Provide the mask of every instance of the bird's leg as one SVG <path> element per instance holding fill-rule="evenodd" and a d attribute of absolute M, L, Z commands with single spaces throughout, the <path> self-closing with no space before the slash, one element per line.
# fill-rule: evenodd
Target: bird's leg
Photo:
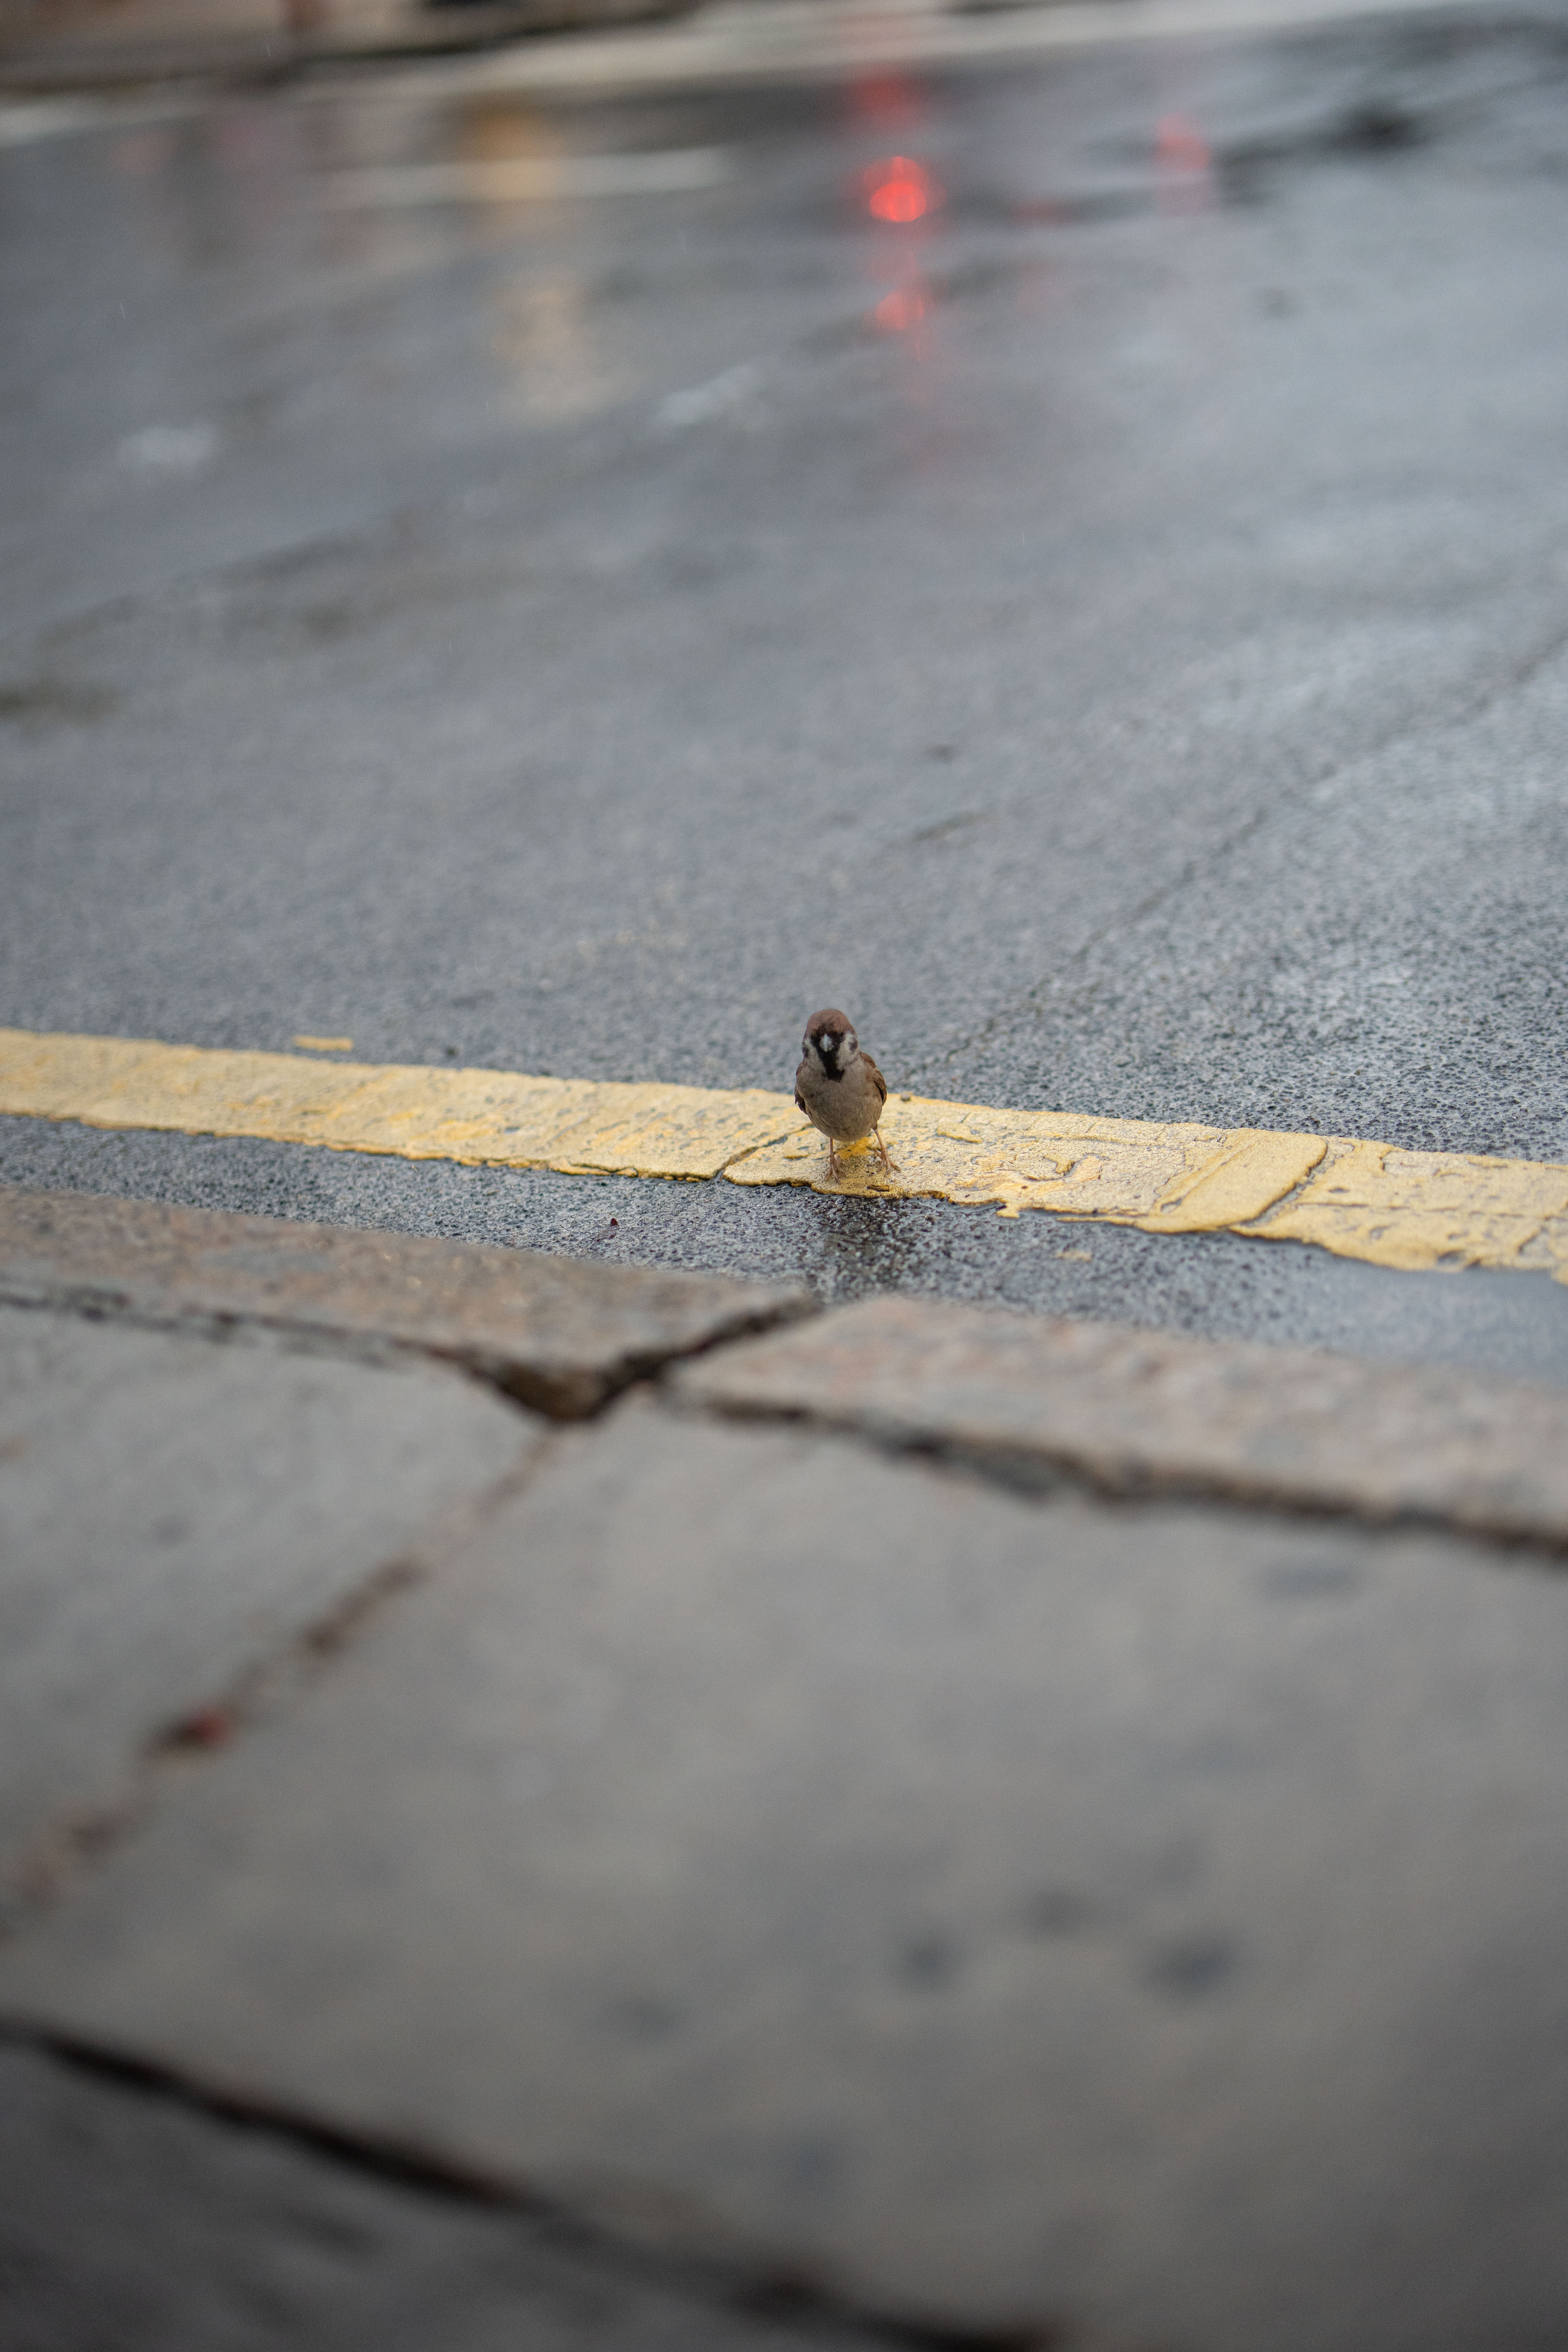
<path fill-rule="evenodd" d="M 879 1128 L 872 1131 L 884 1166 L 890 1171 L 895 1171 L 896 1164 L 891 1161 L 885 1142 L 880 1136 Z"/>
<path fill-rule="evenodd" d="M 840 1177 L 841 1171 L 837 1158 L 836 1141 L 829 1136 L 828 1142 L 828 1174 L 831 1181 L 836 1181 Z"/>

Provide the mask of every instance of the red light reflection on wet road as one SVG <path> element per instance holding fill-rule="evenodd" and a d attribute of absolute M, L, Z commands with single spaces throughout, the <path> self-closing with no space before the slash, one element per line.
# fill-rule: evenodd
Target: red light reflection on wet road
<path fill-rule="evenodd" d="M 869 274 L 882 288 L 868 314 L 868 321 L 879 333 L 907 339 L 907 347 L 916 358 L 925 358 L 924 323 L 934 308 L 934 293 L 924 271 L 925 249 L 935 215 L 946 202 L 945 190 L 927 165 L 907 153 L 890 153 L 867 165 L 858 175 L 856 194 L 870 217 L 883 231 L 864 258 Z M 922 86 L 907 77 L 889 74 L 866 76 L 852 93 L 852 110 L 863 126 L 876 121 L 883 137 L 919 135 L 930 111 L 928 95 Z"/>
<path fill-rule="evenodd" d="M 868 207 L 873 218 L 888 224 L 905 225 L 917 221 L 942 205 L 944 193 L 932 175 L 919 163 L 908 157 L 891 156 L 868 166 L 860 176 Z"/>

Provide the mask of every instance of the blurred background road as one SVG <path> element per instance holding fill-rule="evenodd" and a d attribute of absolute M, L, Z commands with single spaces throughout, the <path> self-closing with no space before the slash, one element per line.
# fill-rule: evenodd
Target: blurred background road
<path fill-rule="evenodd" d="M 1197 0 L 945 13 L 758 1 L 652 25 L 369 62 L 288 44 L 250 78 L 132 70 L 134 14 L 11 18 L 0 129 L 0 394 L 8 460 L 0 491 L 0 1016 L 12 1024 L 284 1049 L 298 1033 L 352 1037 L 358 1058 L 787 1087 L 807 1012 L 843 1003 L 896 1087 L 958 1099 L 1368 1135 L 1411 1146 L 1565 1159 L 1563 721 L 1568 708 L 1567 12 L 1488 5 L 1344 15 Z M 1543 1279 L 1403 1275 L 1225 1238 L 1158 1239 L 963 1209 L 372 1160 L 255 1142 L 110 1134 L 0 1121 L 0 1174 L 37 1181 L 809 1280 L 836 1297 L 889 1286 L 1568 1377 L 1568 1293 Z M 119 44 L 112 88 L 60 59 L 83 24 Z"/>

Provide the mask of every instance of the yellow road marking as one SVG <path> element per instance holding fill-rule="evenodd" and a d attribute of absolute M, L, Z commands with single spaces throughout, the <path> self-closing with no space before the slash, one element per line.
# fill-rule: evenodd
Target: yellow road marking
<path fill-rule="evenodd" d="M 292 1041 L 296 1047 L 314 1052 L 347 1053 L 353 1050 L 353 1039 L 347 1037 L 331 1037 L 300 1034 L 295 1035 Z"/>
<path fill-rule="evenodd" d="M 778 1142 L 764 1144 L 724 1171 L 738 1183 L 812 1182 L 816 1188 L 996 1202 L 1005 1216 L 1031 1207 L 1132 1223 L 1168 1232 L 1214 1230 L 1263 1213 L 1303 1181 L 1327 1149 L 1321 1138 L 1181 1124 L 1117 1120 L 938 1102 L 900 1096 L 889 1100 L 881 1129 L 898 1172 L 890 1177 L 861 1150 L 851 1176 L 830 1188 L 824 1173 L 823 1140 L 800 1126 Z"/>
<path fill-rule="evenodd" d="M 598 1084 L 480 1070 L 318 1061 L 284 1054 L 220 1051 L 120 1039 L 0 1030 L 0 1110 L 117 1129 L 152 1129 L 324 1144 L 338 1149 L 489 1164 L 696 1178 L 716 1177 L 740 1153 L 798 1123 L 791 1099 L 758 1090 L 721 1092 L 680 1086 Z"/>
<path fill-rule="evenodd" d="M 895 1171 L 858 1147 L 839 1181 L 828 1181 L 823 1139 L 802 1125 L 790 1096 L 765 1091 L 565 1080 L 483 1070 L 318 1061 L 283 1054 L 221 1051 L 133 1040 L 0 1030 L 0 1114 L 75 1120 L 89 1126 L 249 1137 L 402 1157 L 559 1171 L 810 1186 L 821 1192 L 994 1203 L 1005 1217 L 1037 1209 L 1166 1233 L 1228 1232 L 1316 1244 L 1343 1255 L 1401 1268 L 1472 1265 L 1546 1272 L 1568 1283 L 1568 1165 L 1404 1150 L 1370 1141 L 1308 1134 L 1017 1110 L 893 1096 L 882 1123 Z"/>

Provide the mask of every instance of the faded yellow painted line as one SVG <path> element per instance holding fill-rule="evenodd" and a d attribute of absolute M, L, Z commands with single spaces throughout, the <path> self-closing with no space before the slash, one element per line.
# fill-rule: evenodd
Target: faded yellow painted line
<path fill-rule="evenodd" d="M 600 1084 L 480 1070 L 318 1061 L 293 1055 L 181 1047 L 152 1042 L 0 1030 L 0 1112 L 75 1119 L 92 1126 L 255 1137 L 406 1157 L 594 1172 L 712 1178 L 738 1154 L 786 1130 L 797 1118 L 789 1099 L 758 1090 L 714 1091 L 680 1086 Z"/>
<path fill-rule="evenodd" d="M 789 1096 L 767 1091 L 567 1080 L 494 1071 L 319 1061 L 298 1055 L 223 1051 L 133 1040 L 0 1030 L 0 1112 L 99 1126 L 258 1138 L 412 1158 L 592 1173 L 808 1185 L 822 1192 L 994 1203 L 1005 1217 L 1034 1209 L 1172 1234 L 1223 1231 L 1315 1244 L 1341 1255 L 1402 1268 L 1474 1265 L 1546 1272 L 1568 1282 L 1568 1165 L 1412 1150 L 1351 1138 L 1015 1110 L 896 1095 L 882 1123 L 895 1171 L 861 1150 L 837 1181 L 828 1181 L 823 1140 L 802 1124 Z"/>
<path fill-rule="evenodd" d="M 888 1104 L 881 1129 L 897 1171 L 890 1178 L 864 1149 L 851 1163 L 854 1172 L 836 1185 L 826 1180 L 823 1140 L 797 1118 L 785 1139 L 763 1144 L 724 1172 L 740 1183 L 809 1182 L 817 1189 L 995 1202 L 1007 1216 L 1033 1208 L 1132 1223 L 1168 1232 L 1213 1230 L 1260 1216 L 1303 1181 L 1324 1155 L 1325 1144 L 1318 1137 L 1193 1125 L 1119 1120 L 967 1105 L 896 1096 Z"/>

